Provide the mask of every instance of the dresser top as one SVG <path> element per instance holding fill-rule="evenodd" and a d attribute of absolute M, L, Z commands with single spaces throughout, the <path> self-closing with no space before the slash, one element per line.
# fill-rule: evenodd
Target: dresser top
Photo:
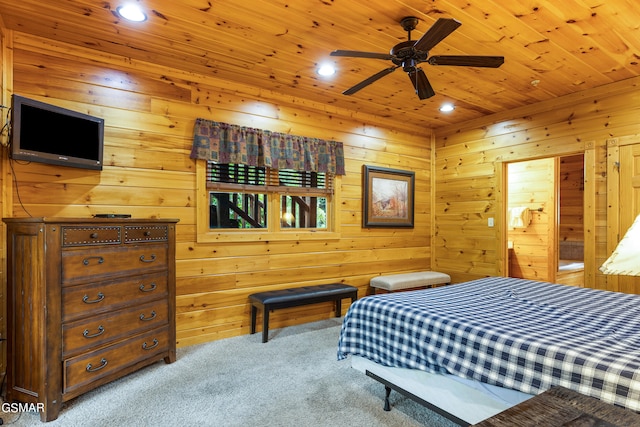
<path fill-rule="evenodd" d="M 1 219 L 6 223 L 54 223 L 59 224 L 63 223 L 68 224 L 105 224 L 116 223 L 120 224 L 127 223 L 177 223 L 180 219 L 170 218 L 100 218 L 90 217 L 86 218 L 70 217 L 24 217 L 22 218 L 16 217 L 15 217 Z"/>

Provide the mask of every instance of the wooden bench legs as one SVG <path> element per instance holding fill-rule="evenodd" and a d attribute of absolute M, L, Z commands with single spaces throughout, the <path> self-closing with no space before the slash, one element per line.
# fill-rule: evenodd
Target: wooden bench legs
<path fill-rule="evenodd" d="M 269 312 L 273 310 L 263 305 L 262 332 L 262 342 L 264 343 L 268 341 Z M 252 305 L 251 310 L 251 334 L 254 334 L 256 331 L 256 322 L 258 309 L 258 305 Z M 338 298 L 335 302 L 335 317 L 341 317 L 341 306 L 342 300 Z M 352 298 L 352 303 L 357 298 Z"/>
<path fill-rule="evenodd" d="M 331 301 L 335 302 L 335 307 L 336 317 L 341 317 L 341 303 L 343 298 L 351 298 L 352 302 L 356 301 L 357 297 L 357 288 L 353 286 L 338 283 L 333 284 L 310 286 L 257 293 L 249 296 L 251 303 L 251 334 L 256 333 L 256 323 L 258 308 L 262 309 L 263 316 L 262 335 L 262 342 L 267 343 L 268 337 L 269 313 L 275 309 L 286 308 Z"/>
<path fill-rule="evenodd" d="M 268 341 L 268 334 L 269 314 L 270 310 L 263 306 L 262 310 L 263 312 L 262 340 L 263 344 Z M 257 316 L 258 306 L 252 303 L 251 312 L 251 334 L 254 334 L 256 331 L 256 320 Z"/>

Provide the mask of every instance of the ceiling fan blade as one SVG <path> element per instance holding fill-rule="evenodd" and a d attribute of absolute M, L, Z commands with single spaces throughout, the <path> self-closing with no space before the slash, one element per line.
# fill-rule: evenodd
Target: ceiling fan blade
<path fill-rule="evenodd" d="M 429 98 L 435 95 L 435 92 L 432 87 L 426 75 L 422 69 L 418 68 L 413 68 L 408 74 L 418 96 L 421 100 Z"/>
<path fill-rule="evenodd" d="M 461 23 L 455 19 L 447 18 L 439 18 L 425 34 L 415 43 L 414 48 L 420 51 L 429 51 L 436 45 L 459 27 Z"/>
<path fill-rule="evenodd" d="M 389 74 L 395 70 L 399 66 L 395 66 L 383 70 L 373 75 L 352 87 L 348 89 L 343 92 L 344 95 L 351 95 L 381 78 Z"/>
<path fill-rule="evenodd" d="M 365 52 L 348 50 L 336 50 L 330 53 L 331 56 L 356 57 L 361 58 L 370 58 L 377 59 L 390 60 L 394 57 L 389 54 L 369 52 Z"/>
<path fill-rule="evenodd" d="M 437 55 L 429 58 L 427 62 L 432 65 L 466 66 L 477 67 L 499 68 L 504 62 L 504 56 L 468 56 L 446 55 Z"/>

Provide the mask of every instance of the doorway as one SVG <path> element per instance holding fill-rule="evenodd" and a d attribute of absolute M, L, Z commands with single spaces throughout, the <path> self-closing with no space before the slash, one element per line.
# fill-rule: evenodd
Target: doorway
<path fill-rule="evenodd" d="M 506 172 L 507 180 L 506 223 L 508 276 L 580 286 L 584 286 L 584 154 L 554 157 L 508 163 Z"/>

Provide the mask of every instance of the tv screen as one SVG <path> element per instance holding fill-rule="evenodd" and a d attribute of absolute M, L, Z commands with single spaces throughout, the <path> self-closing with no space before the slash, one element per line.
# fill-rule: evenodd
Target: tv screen
<path fill-rule="evenodd" d="M 19 96 L 13 95 L 12 109 L 11 144 L 11 157 L 15 159 L 88 169 L 102 170 L 103 148 L 104 119 L 77 112 Z"/>

